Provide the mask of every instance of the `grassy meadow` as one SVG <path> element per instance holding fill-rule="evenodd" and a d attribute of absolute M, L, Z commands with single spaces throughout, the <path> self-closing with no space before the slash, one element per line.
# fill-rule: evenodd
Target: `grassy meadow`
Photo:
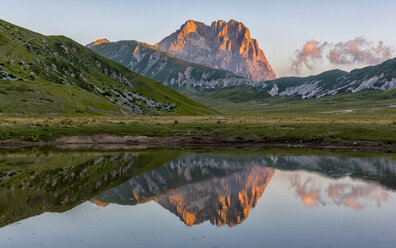
<path fill-rule="evenodd" d="M 35 99 L 33 94 L 29 104 L 19 106 L 23 116 L 8 114 L 7 103 L 13 101 L 12 96 L 19 98 L 18 94 L 6 94 L 2 100 L 4 105 L 0 114 L 0 140 L 16 139 L 33 142 L 54 140 L 58 137 L 80 135 L 107 134 L 158 137 L 187 136 L 198 141 L 206 136 L 213 137 L 229 137 L 235 140 L 246 140 L 253 136 L 265 142 L 292 142 L 296 143 L 325 140 L 335 141 L 344 140 L 377 141 L 388 143 L 396 143 L 396 101 L 394 97 L 396 90 L 375 94 L 363 92 L 354 95 L 349 94 L 306 100 L 271 98 L 260 100 L 244 102 L 230 102 L 218 97 L 216 102 L 207 98 L 197 100 L 217 110 L 217 114 L 197 116 L 173 116 L 169 115 L 155 116 L 125 116 L 113 114 L 118 110 L 112 104 L 108 104 L 95 95 L 85 95 L 73 88 L 63 86 L 65 90 L 59 91 L 59 97 L 54 93 L 58 101 L 65 99 L 63 104 L 58 106 L 49 99 Z M 34 101 L 41 101 L 46 104 L 37 103 L 47 108 L 64 108 L 66 114 L 52 116 L 45 113 L 30 114 L 29 108 Z M 76 112 L 68 103 L 76 98 L 75 102 L 87 101 L 86 105 L 80 105 L 82 110 L 89 106 L 106 110 L 106 112 L 88 111 L 82 111 Z M 44 90 L 51 91 L 50 85 L 40 84 L 35 91 Z M 11 90 L 18 91 L 20 88 L 13 88 L 5 83 L 2 90 L 7 93 Z M 19 95 L 24 97 L 29 96 L 30 92 L 26 90 Z M 12 105 L 13 110 L 19 105 Z"/>
<path fill-rule="evenodd" d="M 384 92 L 379 91 L 367 90 L 352 94 L 346 93 L 319 98 L 307 99 L 302 99 L 298 97 L 291 97 L 283 98 L 278 96 L 272 97 L 266 97 L 250 88 L 236 88 L 232 89 L 217 91 L 212 91 L 201 95 L 184 92 L 187 96 L 208 106 L 222 113 L 232 115 L 265 116 L 270 117 L 307 117 L 330 118 L 336 117 L 350 119 L 387 119 L 391 118 L 396 119 L 396 89 Z"/>
<path fill-rule="evenodd" d="M 349 115 L 320 117 L 272 116 L 233 116 L 216 115 L 212 116 L 138 116 L 132 117 L 110 116 L 98 116 L 42 117 L 38 116 L 30 117 L 9 117 L 1 116 L 0 121 L 0 140 L 19 139 L 34 142 L 42 140 L 52 140 L 60 136 L 87 135 L 102 133 L 118 135 L 139 135 L 153 137 L 188 136 L 198 140 L 205 136 L 233 137 L 237 140 L 247 139 L 252 135 L 261 137 L 263 141 L 286 142 L 304 142 L 327 139 L 332 140 L 357 140 L 380 141 L 390 143 L 396 143 L 396 118 L 386 117 L 379 118 Z"/>

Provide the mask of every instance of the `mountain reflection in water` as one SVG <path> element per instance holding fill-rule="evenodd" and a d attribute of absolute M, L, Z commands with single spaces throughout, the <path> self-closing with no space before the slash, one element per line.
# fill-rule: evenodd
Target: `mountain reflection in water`
<path fill-rule="evenodd" d="M 165 208 L 178 215 L 183 222 L 189 226 L 201 223 L 209 219 L 212 224 L 221 226 L 225 224 L 232 226 L 242 223 L 248 216 L 250 208 L 254 208 L 258 200 L 262 195 L 270 180 L 275 171 L 274 169 L 255 166 L 233 174 L 233 175 L 222 178 L 216 178 L 206 181 L 184 186 L 164 195 L 160 196 L 154 200 Z"/>
<path fill-rule="evenodd" d="M 305 206 L 310 207 L 333 205 L 348 207 L 354 210 L 360 210 L 374 202 L 380 208 L 381 203 L 388 200 L 388 192 L 380 185 L 373 181 L 387 182 L 390 187 L 395 187 L 392 180 L 396 173 L 394 161 L 386 160 L 354 158 L 303 156 L 282 156 L 278 157 L 266 156 L 233 157 L 228 155 L 198 154 L 190 153 L 175 159 L 156 169 L 134 177 L 122 184 L 95 197 L 92 201 L 99 206 L 105 206 L 109 203 L 115 203 L 123 205 L 134 205 L 152 200 L 176 215 L 188 226 L 196 225 L 209 220 L 212 224 L 219 226 L 227 225 L 231 227 L 241 223 L 248 217 L 250 209 L 254 208 L 268 186 L 276 170 L 285 171 L 294 171 L 290 176 L 290 185 Z M 341 182 L 334 180 L 324 184 L 323 176 L 339 179 L 349 177 L 359 178 L 360 180 Z M 315 172 L 314 176 L 300 176 L 302 170 Z"/>
<path fill-rule="evenodd" d="M 264 149 L 256 150 L 234 149 L 214 152 L 201 150 L 195 151 L 151 149 L 135 151 L 113 152 L 30 150 L 0 152 L 0 248 L 42 247 L 46 248 L 127 247 L 193 247 L 311 247 L 359 247 L 363 248 L 378 247 L 394 248 L 396 243 L 394 232 L 396 225 L 394 210 L 396 206 L 396 154 L 318 151 L 302 149 Z"/>

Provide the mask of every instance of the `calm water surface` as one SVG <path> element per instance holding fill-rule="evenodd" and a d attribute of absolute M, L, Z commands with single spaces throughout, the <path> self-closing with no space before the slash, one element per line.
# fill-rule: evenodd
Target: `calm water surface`
<path fill-rule="evenodd" d="M 148 150 L 124 152 L 6 151 L 0 152 L 0 247 L 158 247 L 367 247 L 396 247 L 396 154 L 372 154 L 352 152 L 333 152 L 298 150 L 253 150 L 231 149 L 223 151 Z"/>

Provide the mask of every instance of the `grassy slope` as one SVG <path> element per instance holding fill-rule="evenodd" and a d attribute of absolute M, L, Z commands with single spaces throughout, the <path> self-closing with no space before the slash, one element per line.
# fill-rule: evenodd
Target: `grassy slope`
<path fill-rule="evenodd" d="M 73 85 L 99 97 L 106 101 L 105 96 L 121 107 L 130 106 L 133 112 L 140 112 L 144 114 L 211 114 L 216 113 L 205 106 L 191 100 L 171 89 L 164 86 L 158 82 L 139 75 L 116 63 L 99 55 L 87 48 L 63 36 L 44 36 L 0 20 L 0 70 L 3 77 L 24 79 L 31 82 L 48 82 L 66 85 Z M 135 94 L 145 97 L 144 101 L 138 99 L 126 100 L 124 95 Z M 153 107 L 145 100 L 159 103 L 161 107 Z M 172 105 L 176 102 L 177 106 Z"/>
<path fill-rule="evenodd" d="M 315 99 L 306 99 L 302 100 L 297 97 L 290 97 L 286 98 L 276 97 L 266 98 L 264 97 L 258 98 L 253 89 L 236 89 L 209 92 L 204 95 L 197 95 L 185 93 L 190 97 L 207 105 L 225 114 L 236 115 L 255 115 L 275 117 L 277 116 L 306 117 L 317 117 L 348 116 L 358 118 L 367 118 L 365 117 L 382 118 L 396 118 L 396 90 L 392 90 L 384 92 L 368 90 L 359 92 L 354 94 L 347 93 Z M 246 101 L 249 97 L 253 97 L 251 101 Z M 352 112 L 347 110 L 353 110 Z"/>
<path fill-rule="evenodd" d="M 82 114 L 102 114 L 106 113 L 111 114 L 121 114 L 117 105 L 112 103 L 103 97 L 94 94 L 86 91 L 78 87 L 51 83 L 44 81 L 37 81 L 17 81 L 13 82 L 9 81 L 0 81 L 0 112 L 3 116 L 9 113 L 18 113 L 24 115 L 28 115 L 32 113 L 41 114 L 51 113 L 55 114 L 62 113 L 69 115 Z"/>
<path fill-rule="evenodd" d="M 177 110 L 177 115 L 208 115 L 219 114 L 216 110 L 211 109 L 204 105 L 192 99 L 187 97 L 180 93 L 158 82 L 144 76 L 138 75 L 138 77 L 146 84 L 141 87 L 140 92 L 145 95 L 149 97 L 153 97 L 158 94 L 160 94 L 162 98 L 161 98 L 164 102 L 168 102 L 175 103 L 179 106 Z M 155 91 L 152 89 L 155 88 Z"/>
<path fill-rule="evenodd" d="M 266 81 L 267 83 L 271 85 L 276 84 L 278 87 L 280 91 L 284 90 L 289 87 L 297 86 L 302 84 L 314 81 L 320 81 L 319 85 L 324 89 L 328 89 L 332 87 L 334 85 L 337 78 L 347 75 L 348 73 L 344 71 L 335 69 L 335 70 L 326 71 L 317 75 L 315 75 L 304 77 L 284 77 L 273 80 Z"/>

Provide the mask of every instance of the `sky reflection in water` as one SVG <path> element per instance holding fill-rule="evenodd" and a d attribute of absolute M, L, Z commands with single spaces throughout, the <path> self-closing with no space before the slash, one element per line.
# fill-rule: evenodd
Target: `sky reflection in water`
<path fill-rule="evenodd" d="M 98 170 L 95 166 L 106 161 L 111 164 L 109 173 L 93 182 L 94 194 L 83 203 L 83 199 L 71 199 L 73 194 L 56 188 L 46 204 L 62 205 L 65 199 L 58 199 L 62 194 L 72 202 L 70 206 L 65 203 L 65 211 L 48 212 L 40 204 L 35 216 L 23 213 L 24 218 L 18 216 L 20 212 L 9 210 L 3 195 L 12 195 L 11 190 L 1 193 L 2 200 L 0 206 L 7 216 L 12 216 L 17 221 L 0 228 L 0 247 L 238 247 L 242 246 L 259 247 L 266 245 L 273 247 L 316 247 L 325 245 L 331 247 L 394 247 L 396 243 L 394 232 L 396 225 L 395 207 L 396 163 L 394 159 L 378 156 L 371 157 L 325 156 L 310 156 L 236 155 L 221 153 L 190 153 L 178 154 L 152 170 L 146 170 L 141 173 L 134 171 L 133 176 L 120 180 L 113 188 L 105 185 L 117 179 L 117 171 L 129 172 L 130 165 L 138 163 L 144 153 L 134 153 L 134 156 L 115 154 L 93 156 L 94 163 L 85 162 L 98 174 Z M 68 173 L 76 173 L 77 167 L 73 172 L 63 171 L 63 176 L 55 175 L 62 182 L 67 181 Z M 20 200 L 11 197 L 9 204 L 20 205 Z M 29 192 L 21 191 L 29 197 L 33 198 Z M 112 180 L 108 180 L 109 175 L 113 175 Z M 22 202 L 28 206 L 30 202 Z"/>

